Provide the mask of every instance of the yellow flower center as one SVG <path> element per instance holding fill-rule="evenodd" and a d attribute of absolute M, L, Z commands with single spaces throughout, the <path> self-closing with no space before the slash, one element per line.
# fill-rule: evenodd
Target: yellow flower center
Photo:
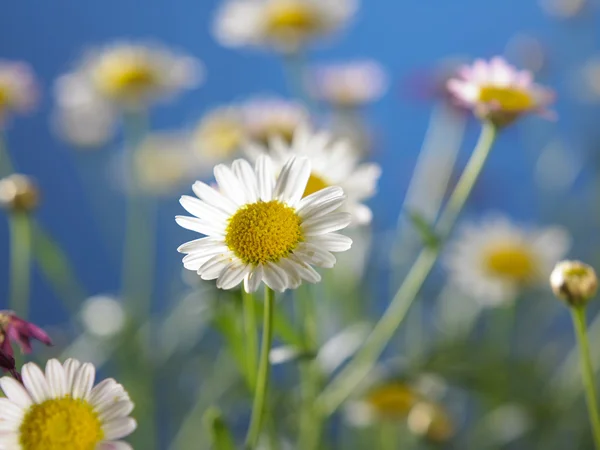
<path fill-rule="evenodd" d="M 26 414 L 20 427 L 20 442 L 22 450 L 95 450 L 98 443 L 103 440 L 104 434 L 99 418 L 89 403 L 84 400 L 65 397 L 57 399 L 48 400 L 40 404 L 34 404 Z"/>
<path fill-rule="evenodd" d="M 307 183 L 303 196 L 304 197 L 319 191 L 330 186 L 322 177 L 314 174 L 311 174 Z"/>
<path fill-rule="evenodd" d="M 11 97 L 10 88 L 0 83 L 0 114 L 4 113 L 10 106 L 11 104 Z"/>
<path fill-rule="evenodd" d="M 275 262 L 289 255 L 303 239 L 300 217 L 296 213 L 294 209 L 276 200 L 262 202 L 246 205 L 237 211 L 231 218 L 226 231 L 225 241 L 228 247 L 245 263 L 254 265 L 263 264 L 267 262 Z"/>
<path fill-rule="evenodd" d="M 196 134 L 196 140 L 203 153 L 207 153 L 213 155 L 225 157 L 230 155 L 237 151 L 241 145 L 244 138 L 242 127 L 236 121 L 229 119 L 213 119 L 201 124 Z"/>
<path fill-rule="evenodd" d="M 295 123 L 280 123 L 274 122 L 265 124 L 259 128 L 249 130 L 249 133 L 252 140 L 265 146 L 269 145 L 270 138 L 277 136 L 279 137 L 288 144 L 292 143 L 294 134 L 297 126 Z"/>
<path fill-rule="evenodd" d="M 271 5 L 266 14 L 266 23 L 267 33 L 276 38 L 287 37 L 290 33 L 304 35 L 309 35 L 315 33 L 321 26 L 320 18 L 317 11 L 305 1 L 299 0 L 280 0 Z"/>
<path fill-rule="evenodd" d="M 532 95 L 528 92 L 517 88 L 509 87 L 486 86 L 481 88 L 479 95 L 480 102 L 496 104 L 501 110 L 512 112 L 526 111 L 532 109 L 535 105 L 535 101 Z"/>
<path fill-rule="evenodd" d="M 401 383 L 392 383 L 377 388 L 369 393 L 366 399 L 367 403 L 376 413 L 385 418 L 395 419 L 405 417 L 413 406 L 418 400 L 418 395 L 411 389 L 407 386 Z"/>
<path fill-rule="evenodd" d="M 519 282 L 527 282 L 536 274 L 536 263 L 535 258 L 527 248 L 517 244 L 508 243 L 493 246 L 487 249 L 484 258 L 484 263 L 485 267 L 490 274 L 509 280 Z"/>
<path fill-rule="evenodd" d="M 159 83 L 158 76 L 151 63 L 144 58 L 120 55 L 116 55 L 112 57 L 108 57 L 98 65 L 97 72 L 94 74 L 99 90 L 109 97 L 118 100 L 137 100 L 149 94 Z"/>

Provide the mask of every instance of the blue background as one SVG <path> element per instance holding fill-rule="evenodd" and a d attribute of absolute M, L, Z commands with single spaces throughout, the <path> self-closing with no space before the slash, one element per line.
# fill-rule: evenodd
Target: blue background
<path fill-rule="evenodd" d="M 153 129 L 172 129 L 191 123 L 212 107 L 257 93 L 289 94 L 281 65 L 276 55 L 260 51 L 224 49 L 211 38 L 210 27 L 219 0 L 104 0 L 100 1 L 80 0 L 4 2 L 0 22 L 0 58 L 29 61 L 41 80 L 44 95 L 40 109 L 32 117 L 17 118 L 6 134 L 12 156 L 20 171 L 35 176 L 43 192 L 43 203 L 38 213 L 41 222 L 66 251 L 88 293 L 119 292 L 119 261 L 124 219 L 122 201 L 118 193 L 107 188 L 106 153 L 78 153 L 54 138 L 49 127 L 53 81 L 75 64 L 84 49 L 122 39 L 155 39 L 200 58 L 207 68 L 207 81 L 200 89 L 183 95 L 177 102 L 155 109 L 152 119 Z M 541 206 L 530 177 L 536 154 L 552 136 L 562 135 L 577 153 L 584 144 L 577 139 L 583 123 L 580 117 L 592 111 L 571 101 L 566 94 L 569 67 L 581 62 L 594 50 L 596 35 L 593 18 L 583 18 L 567 23 L 549 18 L 535 1 L 511 0 L 497 1 L 465 0 L 366 0 L 353 24 L 334 44 L 311 52 L 311 59 L 318 60 L 370 57 L 380 61 L 389 72 L 393 82 L 387 97 L 367 109 L 368 117 L 379 135 L 381 147 L 374 157 L 385 166 L 378 196 L 372 201 L 377 231 L 394 225 L 427 126 L 432 104 L 412 100 L 406 81 L 418 70 L 431 67 L 447 56 L 489 57 L 502 53 L 512 36 L 521 31 L 538 36 L 549 50 L 551 69 L 541 79 L 558 91 L 556 108 L 561 121 L 548 124 L 536 119 L 512 128 L 503 135 L 490 160 L 479 189 L 486 194 L 482 205 L 474 202 L 478 210 L 486 206 L 505 211 L 519 219 L 535 220 Z M 177 227 L 172 217 L 182 211 L 175 198 L 161 203 L 157 305 L 164 306 L 173 279 L 179 280 L 181 266 L 175 248 L 189 236 Z M 33 292 L 34 308 L 32 317 L 43 326 L 65 320 L 55 296 L 36 271 Z M 6 224 L 2 219 L 0 231 L 0 307 L 7 297 L 8 247 Z M 474 120 L 468 127 L 463 158 L 476 139 L 478 125 Z"/>

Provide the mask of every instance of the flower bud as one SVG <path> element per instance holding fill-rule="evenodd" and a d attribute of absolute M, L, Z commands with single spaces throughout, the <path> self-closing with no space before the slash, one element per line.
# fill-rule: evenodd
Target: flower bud
<path fill-rule="evenodd" d="M 39 192 L 35 183 L 30 177 L 19 174 L 14 174 L 0 180 L 0 206 L 12 212 L 27 212 L 32 210 L 39 204 Z"/>
<path fill-rule="evenodd" d="M 595 270 L 590 266 L 579 261 L 561 261 L 555 267 L 550 277 L 550 284 L 555 295 L 566 302 L 569 306 L 576 307 L 583 307 L 594 297 L 597 291 L 598 281 Z"/>

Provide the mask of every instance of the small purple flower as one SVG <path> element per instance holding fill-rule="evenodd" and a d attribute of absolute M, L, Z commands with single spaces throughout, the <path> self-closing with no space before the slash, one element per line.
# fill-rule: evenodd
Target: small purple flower
<path fill-rule="evenodd" d="M 0 350 L 0 369 L 10 373 L 13 377 L 19 381 L 21 381 L 21 375 L 17 372 L 15 364 L 15 359 L 11 356 Z"/>
<path fill-rule="evenodd" d="M 51 347 L 52 342 L 48 335 L 40 328 L 35 325 L 20 318 L 11 311 L 0 311 L 0 351 L 12 357 L 14 354 L 13 343 L 18 343 L 23 353 L 30 353 L 32 350 L 31 339 L 37 340 Z"/>

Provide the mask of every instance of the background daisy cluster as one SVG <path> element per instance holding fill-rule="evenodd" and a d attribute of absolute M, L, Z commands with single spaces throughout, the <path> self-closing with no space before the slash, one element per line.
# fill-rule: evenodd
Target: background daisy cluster
<path fill-rule="evenodd" d="M 361 225 L 348 233 L 355 240 L 351 251 L 339 256 L 335 271 L 312 291 L 300 294 L 319 296 L 318 360 L 325 378 L 334 374 L 359 347 L 405 275 L 427 234 L 419 225 L 435 216 L 436 205 L 444 196 L 444 179 L 452 186 L 476 140 L 479 123 L 468 114 L 450 106 L 441 86 L 458 63 L 501 55 L 555 91 L 557 122 L 526 118 L 503 132 L 467 205 L 456 234 L 403 325 L 366 381 L 325 430 L 322 448 L 380 448 L 391 439 L 403 448 L 532 449 L 592 448 L 567 321 L 560 304 L 553 302 L 546 284 L 552 266 L 561 257 L 577 257 L 598 267 L 600 213 L 596 124 L 600 94 L 600 62 L 593 36 L 598 24 L 598 5 L 593 0 L 477 1 L 446 2 L 366 0 L 333 37 L 319 41 L 303 55 L 309 67 L 365 59 L 376 65 L 371 83 L 373 101 L 358 110 L 341 107 L 334 116 L 319 102 L 320 113 L 312 124 L 354 140 L 374 180 L 382 167 L 376 195 L 355 211 Z M 243 436 L 249 415 L 249 398 L 237 366 L 244 353 L 236 344 L 238 321 L 234 293 L 216 291 L 214 282 L 202 282 L 193 272 L 183 271 L 176 249 L 191 236 L 173 222 L 183 212 L 177 200 L 198 179 L 212 183 L 212 166 L 233 156 L 217 151 L 212 128 L 197 127 L 208 114 L 246 124 L 249 135 L 264 122 L 289 123 L 306 122 L 312 105 L 299 91 L 292 64 L 272 49 L 226 48 L 215 39 L 214 22 L 222 0 L 182 1 L 174 5 L 166 0 L 82 2 L 70 0 L 61 4 L 16 2 L 4 5 L 0 41 L 0 59 L 28 62 L 39 80 L 39 104 L 28 116 L 11 119 L 3 134 L 16 167 L 36 179 L 42 198 L 35 215 L 53 241 L 35 242 L 47 267 L 34 266 L 29 319 L 47 330 L 56 346 L 40 350 L 33 358 L 73 357 L 94 363 L 100 372 L 116 373 L 134 400 L 140 430 L 130 440 L 137 450 L 210 448 L 210 435 L 199 425 L 211 406 L 218 403 L 235 435 Z M 175 83 L 192 88 L 152 108 L 149 120 L 153 133 L 140 162 L 142 187 L 156 208 L 156 258 L 147 314 L 136 318 L 126 312 L 121 303 L 121 254 L 124 247 L 127 179 L 122 155 L 124 132 L 110 117 L 112 106 L 60 116 L 61 99 L 85 99 L 77 84 L 61 84 L 89 49 L 107 47 L 117 42 L 149 43 L 182 53 L 195 76 Z M 284 296 L 279 325 L 288 339 L 277 342 L 271 357 L 274 368 L 273 416 L 283 418 L 278 426 L 282 444 L 294 448 L 296 362 L 307 356 L 288 343 L 294 339 L 293 309 L 297 306 Z M 535 267 L 521 266 L 517 283 L 488 275 L 480 256 L 500 242 L 503 252 L 526 248 Z M 56 289 L 47 280 L 45 269 L 62 265 L 51 257 L 53 244 L 61 247 L 76 278 Z M 9 287 L 9 232 L 6 220 L 0 222 L 0 285 Z M 87 139 L 110 129 L 111 136 L 98 148 L 75 146 L 61 127 L 73 125 Z M 600 335 L 600 323 L 591 304 L 591 340 Z M 416 397 L 429 399 L 425 408 L 408 410 Z M 190 142 L 190 134 L 203 141 L 200 150 Z M 234 129 L 226 138 L 242 139 Z"/>

